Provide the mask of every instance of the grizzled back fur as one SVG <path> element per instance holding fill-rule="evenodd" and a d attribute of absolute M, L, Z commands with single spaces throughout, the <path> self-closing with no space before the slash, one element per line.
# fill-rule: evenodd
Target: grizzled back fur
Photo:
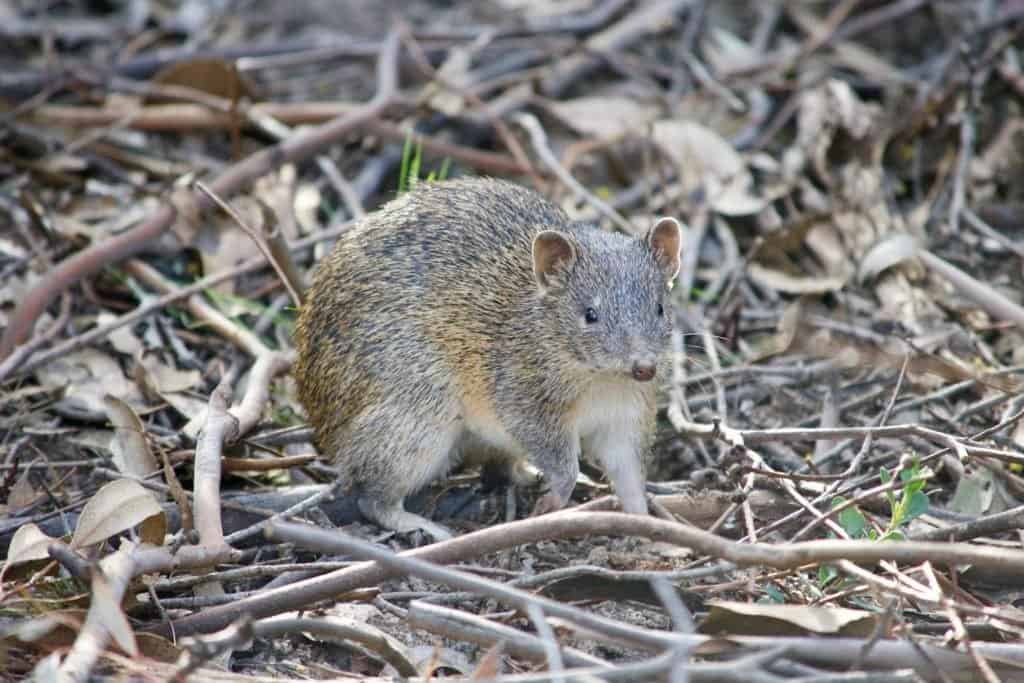
<path fill-rule="evenodd" d="M 672 246 L 654 229 L 645 238 L 633 239 L 570 220 L 562 210 L 528 189 L 493 179 L 467 179 L 423 184 L 372 213 L 341 237 L 332 253 L 320 263 L 296 328 L 298 360 L 294 371 L 300 394 L 323 454 L 336 460 L 353 483 L 403 475 L 376 461 L 402 455 L 370 456 L 374 449 L 404 446 L 388 442 L 386 425 L 398 420 L 449 419 L 436 413 L 453 396 L 452 420 L 472 413 L 491 416 L 497 403 L 550 405 L 550 410 L 567 410 L 595 378 L 626 379 L 637 364 L 653 365 L 668 341 L 671 317 L 664 302 L 666 287 L 678 266 L 678 238 Z M 367 425 L 382 425 L 378 443 L 366 444 Z"/>

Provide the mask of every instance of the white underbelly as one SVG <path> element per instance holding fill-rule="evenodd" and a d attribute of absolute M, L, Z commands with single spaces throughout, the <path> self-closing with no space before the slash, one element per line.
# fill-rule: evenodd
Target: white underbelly
<path fill-rule="evenodd" d="M 572 412 L 576 432 L 585 441 L 596 434 L 604 433 L 609 430 L 634 429 L 645 421 L 650 399 L 649 386 L 631 380 L 621 381 L 595 382 L 578 400 Z"/>

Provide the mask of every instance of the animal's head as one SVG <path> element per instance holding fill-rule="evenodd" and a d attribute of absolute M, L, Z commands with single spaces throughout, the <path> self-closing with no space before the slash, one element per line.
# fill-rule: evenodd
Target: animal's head
<path fill-rule="evenodd" d="M 534 275 L 545 312 L 553 326 L 548 329 L 565 331 L 564 345 L 570 359 L 581 369 L 627 375 L 640 382 L 653 380 L 656 372 L 658 357 L 666 347 L 672 327 L 672 318 L 667 299 L 668 286 L 679 271 L 682 234 L 681 225 L 674 218 L 661 218 L 642 238 L 632 239 L 595 230 L 543 230 L 535 236 L 532 248 Z"/>

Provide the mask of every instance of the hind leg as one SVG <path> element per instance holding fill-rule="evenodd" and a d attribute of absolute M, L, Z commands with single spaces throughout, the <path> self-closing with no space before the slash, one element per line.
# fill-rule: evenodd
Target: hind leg
<path fill-rule="evenodd" d="M 460 429 L 454 409 L 447 409 L 451 402 L 433 387 L 429 394 L 434 400 L 427 403 L 410 405 L 399 398 L 378 402 L 353 421 L 346 438 L 339 439 L 339 458 L 343 476 L 347 476 L 357 494 L 357 506 L 366 518 L 385 528 L 403 532 L 421 529 L 437 540 L 451 538 L 451 532 L 444 527 L 405 509 L 404 502 L 407 497 L 447 472 L 452 461 L 452 448 Z M 415 392 L 403 396 L 417 396 Z"/>
<path fill-rule="evenodd" d="M 362 514 L 368 519 L 376 523 L 382 527 L 402 533 L 421 530 L 430 536 L 436 541 L 443 541 L 452 538 L 452 533 L 447 528 L 424 517 L 407 511 L 402 500 L 387 500 L 378 496 L 364 495 L 359 496 L 357 503 Z"/>

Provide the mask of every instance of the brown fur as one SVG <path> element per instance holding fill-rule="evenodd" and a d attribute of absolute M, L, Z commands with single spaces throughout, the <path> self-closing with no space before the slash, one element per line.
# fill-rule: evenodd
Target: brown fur
<path fill-rule="evenodd" d="M 468 442 L 506 453 L 513 461 L 528 458 L 541 471 L 550 490 L 540 508 L 555 509 L 566 502 L 576 479 L 580 449 L 596 451 L 629 511 L 644 512 L 641 460 L 655 421 L 654 381 L 636 381 L 654 367 L 669 335 L 671 314 L 658 315 L 667 280 L 678 270 L 679 228 L 668 218 L 639 241 L 570 221 L 561 210 L 529 190 L 502 181 L 471 179 L 425 184 L 382 207 L 345 234 L 319 266 L 296 328 L 298 359 L 294 374 L 321 452 L 337 466 L 341 477 L 356 491 L 363 512 L 385 526 L 405 530 L 416 526 L 442 537 L 445 529 L 404 511 L 405 497 L 444 473 Z M 599 320 L 586 322 L 588 307 Z"/>

